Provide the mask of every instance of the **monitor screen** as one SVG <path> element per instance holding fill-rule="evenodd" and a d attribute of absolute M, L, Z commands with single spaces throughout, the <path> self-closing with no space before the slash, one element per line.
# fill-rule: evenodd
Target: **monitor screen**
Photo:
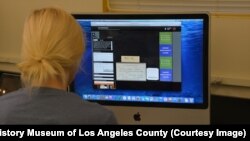
<path fill-rule="evenodd" d="M 113 14 L 101 14 L 97 15 L 79 14 L 74 16 L 81 26 L 85 34 L 86 39 L 86 49 L 81 62 L 79 71 L 76 75 L 71 89 L 85 100 L 98 102 L 102 104 L 115 105 L 166 107 L 201 108 L 207 108 L 208 102 L 208 15 L 204 14 L 133 14 L 129 15 Z"/>

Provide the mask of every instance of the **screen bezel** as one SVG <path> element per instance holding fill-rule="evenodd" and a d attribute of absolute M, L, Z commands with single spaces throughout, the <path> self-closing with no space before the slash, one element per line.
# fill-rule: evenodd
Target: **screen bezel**
<path fill-rule="evenodd" d="M 118 20 L 125 19 L 203 19 L 203 36 L 203 69 L 203 103 L 194 103 L 190 104 L 182 103 L 173 103 L 141 102 L 117 101 L 92 100 L 87 100 L 92 102 L 96 102 L 103 105 L 122 106 L 129 106 L 150 107 L 157 107 L 186 108 L 203 109 L 207 109 L 208 107 L 209 91 L 209 65 L 208 61 L 209 55 L 209 15 L 205 13 L 193 13 L 191 14 L 72 14 L 75 19 L 120 19 Z M 71 86 L 70 91 L 75 92 L 74 89 L 74 82 L 72 82 Z"/>

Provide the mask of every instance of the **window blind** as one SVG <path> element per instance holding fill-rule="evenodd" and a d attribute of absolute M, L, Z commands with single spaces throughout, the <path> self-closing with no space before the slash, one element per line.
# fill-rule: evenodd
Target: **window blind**
<path fill-rule="evenodd" d="M 123 12 L 121 11 L 128 12 L 136 12 L 134 11 L 141 12 L 189 12 L 193 11 L 195 12 L 199 11 L 216 12 L 238 12 L 249 13 L 250 11 L 250 0 L 107 0 L 106 4 L 107 4 L 108 11 L 113 12 Z"/>

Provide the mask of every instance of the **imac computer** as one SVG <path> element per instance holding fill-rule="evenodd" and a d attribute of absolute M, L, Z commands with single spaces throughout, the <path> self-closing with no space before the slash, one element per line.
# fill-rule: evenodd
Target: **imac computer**
<path fill-rule="evenodd" d="M 74 14 L 75 19 L 79 22 L 85 34 L 85 40 L 86 48 L 80 66 L 79 71 L 76 75 L 72 87 L 72 91 L 81 96 L 83 100 L 86 100 L 99 103 L 106 106 L 115 112 L 119 124 L 209 124 L 209 107 L 208 58 L 209 18 L 208 14 Z"/>

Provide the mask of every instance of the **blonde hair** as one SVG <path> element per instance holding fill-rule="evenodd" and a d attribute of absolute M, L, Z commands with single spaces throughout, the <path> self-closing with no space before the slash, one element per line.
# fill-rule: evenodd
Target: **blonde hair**
<path fill-rule="evenodd" d="M 23 43 L 21 53 L 21 61 L 18 65 L 21 72 L 21 76 L 22 80 L 26 86 L 40 86 L 47 82 L 51 79 L 57 79 L 61 81 L 67 85 L 73 78 L 76 71 L 80 62 L 82 54 L 85 48 L 83 38 L 83 34 L 80 26 L 75 20 L 72 16 L 63 10 L 58 8 L 44 8 L 42 9 L 36 10 L 27 18 L 24 26 L 23 37 Z"/>

